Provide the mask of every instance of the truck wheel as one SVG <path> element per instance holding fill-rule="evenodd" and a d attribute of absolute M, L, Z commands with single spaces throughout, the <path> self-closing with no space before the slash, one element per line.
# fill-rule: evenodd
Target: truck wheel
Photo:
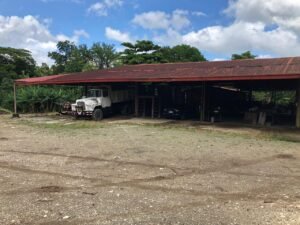
<path fill-rule="evenodd" d="M 95 109 L 92 115 L 93 120 L 99 121 L 103 119 L 103 113 L 102 109 Z"/>

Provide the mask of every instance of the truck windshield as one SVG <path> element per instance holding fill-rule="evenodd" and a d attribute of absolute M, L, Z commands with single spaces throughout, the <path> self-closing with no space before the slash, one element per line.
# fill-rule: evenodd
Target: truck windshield
<path fill-rule="evenodd" d="M 88 89 L 87 96 L 88 97 L 101 97 L 101 92 L 102 94 L 101 90 L 97 89 L 90 89 L 89 91 Z"/>

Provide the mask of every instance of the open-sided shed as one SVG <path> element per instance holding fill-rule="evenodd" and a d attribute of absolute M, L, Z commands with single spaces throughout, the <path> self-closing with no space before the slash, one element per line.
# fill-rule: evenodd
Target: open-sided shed
<path fill-rule="evenodd" d="M 15 81 L 15 87 L 18 85 L 76 85 L 89 86 L 102 84 L 116 86 L 125 85 L 136 88 L 135 101 L 134 101 L 135 115 L 139 116 L 141 104 L 143 104 L 143 114 L 147 113 L 146 106 L 149 105 L 150 113 L 153 118 L 157 112 L 159 115 L 164 102 L 168 102 L 170 98 L 174 98 L 181 93 L 182 100 L 189 98 L 189 104 L 194 104 L 198 103 L 199 115 L 201 120 L 208 120 L 210 116 L 211 105 L 213 105 L 213 92 L 220 92 L 220 98 L 225 95 L 225 90 L 229 97 L 231 92 L 240 92 L 247 93 L 250 97 L 253 90 L 288 90 L 297 92 L 295 115 L 296 126 L 300 128 L 300 57 L 293 57 L 289 58 L 261 59 L 209 62 L 180 63 L 162 64 L 132 65 L 88 72 L 64 74 L 43 77 L 19 79 Z M 235 104 L 236 98 L 232 98 L 233 105 Z M 186 100 L 183 100 L 182 104 L 187 104 Z"/>

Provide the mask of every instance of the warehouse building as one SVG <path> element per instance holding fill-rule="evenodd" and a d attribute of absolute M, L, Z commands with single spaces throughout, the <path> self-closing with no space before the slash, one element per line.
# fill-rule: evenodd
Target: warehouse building
<path fill-rule="evenodd" d="M 132 88 L 135 94 L 132 106 L 135 116 L 162 117 L 166 110 L 179 108 L 182 112 L 183 118 L 196 119 L 203 121 L 236 121 L 264 125 L 268 124 L 291 125 L 300 128 L 300 57 L 293 57 L 289 58 L 261 59 L 209 62 L 178 63 L 166 64 L 131 65 L 108 69 L 88 72 L 65 74 L 42 77 L 21 79 L 15 81 L 15 87 L 25 85 L 79 85 L 87 88 L 93 86 L 108 85 L 115 89 Z M 274 93 L 287 91 L 297 93 L 293 103 L 282 108 L 273 101 L 266 104 L 257 103 L 252 94 L 258 91 L 266 91 Z"/>

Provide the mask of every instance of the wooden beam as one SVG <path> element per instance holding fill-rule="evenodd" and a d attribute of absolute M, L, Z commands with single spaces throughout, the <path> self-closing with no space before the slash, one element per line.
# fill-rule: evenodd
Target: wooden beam
<path fill-rule="evenodd" d="M 17 106 L 16 93 L 16 85 L 14 82 L 14 113 L 17 114 Z"/>
<path fill-rule="evenodd" d="M 17 112 L 17 97 L 16 99 L 17 93 L 16 94 L 17 90 L 17 87 L 15 82 L 13 86 L 14 92 L 14 111 L 13 118 L 18 118 L 19 116 L 19 114 Z"/>
<path fill-rule="evenodd" d="M 87 96 L 88 90 L 88 86 L 86 84 L 84 87 L 84 96 Z"/>
<path fill-rule="evenodd" d="M 206 115 L 206 84 L 207 83 L 203 82 L 201 93 L 201 97 L 200 112 L 201 116 L 200 114 L 200 119 L 201 121 L 205 121 L 206 117 L 205 113 Z"/>
<path fill-rule="evenodd" d="M 146 117 L 146 105 L 147 101 L 146 103 L 146 98 L 143 98 L 143 117 Z"/>
<path fill-rule="evenodd" d="M 159 102 L 159 107 L 158 111 L 159 109 L 158 116 L 160 119 L 161 117 L 161 113 L 162 109 L 161 104 L 162 103 L 161 100 L 160 95 L 158 100 Z"/>
<path fill-rule="evenodd" d="M 135 116 L 138 117 L 139 115 L 139 98 L 138 93 L 139 95 L 138 90 L 138 85 L 136 85 L 135 88 Z"/>
<path fill-rule="evenodd" d="M 297 98 L 296 102 L 297 106 L 296 119 L 296 127 L 299 128 L 300 128 L 300 81 L 299 79 L 298 84 L 296 98 Z"/>
<path fill-rule="evenodd" d="M 155 97 L 153 97 L 152 100 L 152 107 L 151 111 L 152 109 L 151 114 L 152 120 L 154 117 L 155 110 L 154 112 L 155 106 Z"/>

